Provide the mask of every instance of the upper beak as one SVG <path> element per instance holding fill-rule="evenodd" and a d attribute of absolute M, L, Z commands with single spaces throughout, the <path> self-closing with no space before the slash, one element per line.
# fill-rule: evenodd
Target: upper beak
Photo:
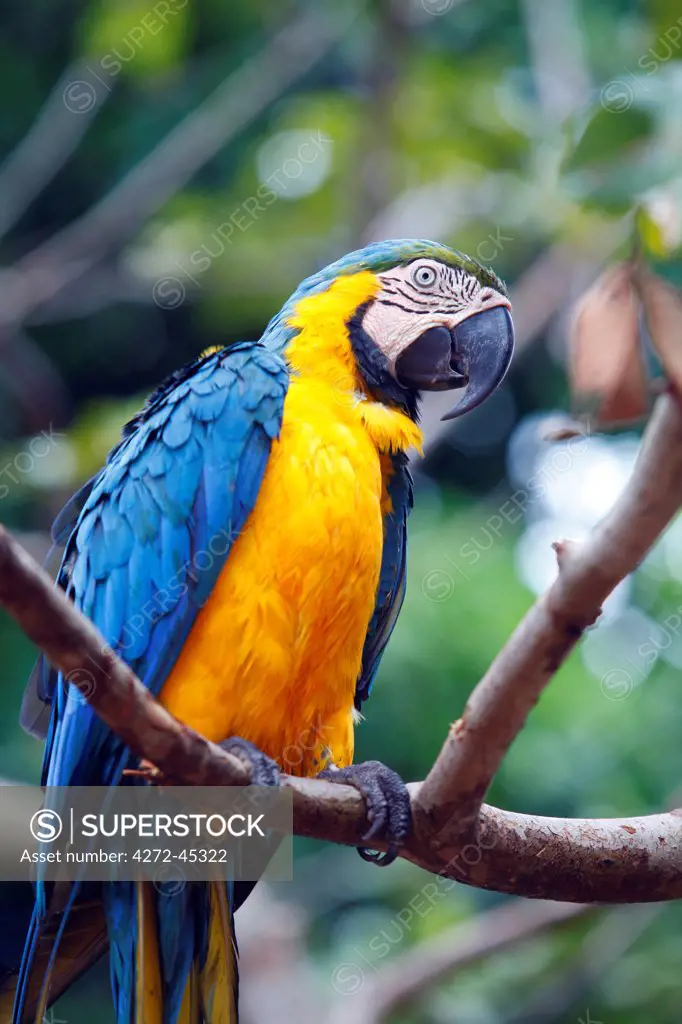
<path fill-rule="evenodd" d="M 514 350 L 514 330 L 510 314 L 505 306 L 498 306 L 470 316 L 451 331 L 444 326 L 431 328 L 425 332 L 403 352 L 396 362 L 396 376 L 401 384 L 425 390 L 445 390 L 465 388 L 462 400 L 443 416 L 442 420 L 449 420 L 460 416 L 481 404 L 501 383 L 508 369 Z"/>
<path fill-rule="evenodd" d="M 504 379 L 512 359 L 514 348 L 514 331 L 513 322 L 507 308 L 499 306 L 471 316 L 458 325 L 454 330 L 453 347 L 458 362 L 467 378 L 466 389 L 461 401 L 440 419 L 449 420 L 458 417 L 478 406 L 490 396 Z"/>

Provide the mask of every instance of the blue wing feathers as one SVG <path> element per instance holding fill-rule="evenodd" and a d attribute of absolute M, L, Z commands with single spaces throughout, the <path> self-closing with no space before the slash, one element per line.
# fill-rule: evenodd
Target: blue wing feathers
<path fill-rule="evenodd" d="M 255 502 L 269 452 L 274 417 L 279 428 L 288 378 L 283 360 L 255 344 L 244 344 L 211 356 L 194 368 L 187 378 L 156 392 L 113 451 L 104 470 L 79 495 L 77 523 L 68 542 L 60 580 L 78 605 L 90 616 L 112 648 L 123 656 L 153 691 L 157 692 L 183 645 L 198 610 L 209 595 L 233 543 Z M 64 704 L 71 713 L 56 714 L 55 730 L 60 734 L 51 751 L 49 775 L 52 784 L 75 782 L 70 773 L 76 772 L 81 784 L 89 779 L 102 785 L 116 780 L 102 776 L 99 754 L 110 768 L 118 762 L 111 756 L 118 743 L 79 701 Z M 247 382 L 249 402 L 238 401 L 242 383 Z M 212 557 L 203 561 L 197 556 L 208 549 Z M 62 533 L 68 517 L 62 516 Z"/>
<path fill-rule="evenodd" d="M 90 490 L 69 543 L 75 550 L 68 585 L 77 606 L 88 603 L 93 621 L 112 648 L 122 654 L 155 693 L 170 669 L 169 651 L 179 651 L 190 630 L 197 611 L 209 595 L 236 536 L 255 503 L 267 459 L 274 423 L 279 430 L 288 379 L 284 361 L 256 344 L 245 344 L 217 353 L 198 364 L 189 376 L 154 395 L 114 453 Z M 68 717 L 69 745 L 83 746 L 83 734 L 73 715 Z M 98 765 L 84 748 L 80 753 L 90 760 L 94 780 L 103 785 L 116 780 L 101 778 Z M 54 765 L 51 774 L 65 784 L 71 780 Z M 199 560 L 198 551 L 209 549 L 213 557 Z M 191 591 L 191 601 L 181 600 L 184 589 Z M 97 580 L 93 601 L 92 579 Z M 197 563 L 188 571 L 193 557 Z"/>

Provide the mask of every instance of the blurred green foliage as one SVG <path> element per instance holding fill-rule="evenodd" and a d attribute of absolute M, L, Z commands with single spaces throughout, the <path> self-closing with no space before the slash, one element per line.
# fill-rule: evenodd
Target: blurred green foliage
<path fill-rule="evenodd" d="M 541 7 L 531 1 L 375 0 L 361 5 L 350 29 L 301 79 L 241 130 L 127 242 L 53 301 L 37 309 L 27 329 L 61 389 L 55 412 L 56 444 L 0 501 L 0 517 L 41 551 L 51 519 L 70 492 L 99 466 L 125 422 L 157 380 L 210 344 L 258 334 L 299 280 L 317 266 L 375 235 L 427 234 L 481 255 L 512 281 L 556 241 L 598 251 L 609 231 L 627 248 L 636 237 L 658 270 L 682 284 L 682 177 L 680 160 L 682 13 L 676 0 L 556 0 L 555 17 L 573 19 L 576 39 L 534 36 Z M 67 64 L 84 60 L 76 73 L 102 106 L 74 153 L 0 242 L 3 263 L 10 265 L 86 211 L 298 11 L 273 0 L 176 3 L 161 25 L 148 0 L 37 0 L 6 5 L 0 52 L 0 152 L 19 145 Z M 517 541 L 524 524 L 509 526 L 471 570 L 461 571 L 461 550 L 512 490 L 501 469 L 514 417 L 566 404 L 566 386 L 551 345 L 538 344 L 520 360 L 511 382 L 513 412 L 510 424 L 479 452 L 446 442 L 434 453 L 419 483 L 412 525 L 408 598 L 358 735 L 358 758 L 381 757 L 408 778 L 422 778 L 469 693 L 534 598 L 519 577 Z M 559 673 L 519 736 L 494 785 L 491 802 L 522 811 L 575 816 L 645 813 L 668 805 L 682 772 L 679 669 L 663 659 L 624 699 L 612 699 L 577 651 Z M 669 906 L 626 948 L 599 931 L 603 970 L 575 972 L 587 921 L 496 958 L 431 993 L 405 1020 L 472 1024 L 521 1020 L 532 995 L 564 978 L 568 987 L 545 1020 L 603 1022 L 678 1022 L 682 999 L 679 907 Z M 330 992 L 335 965 L 356 961 L 425 883 L 423 872 L 401 863 L 380 879 L 350 851 L 301 842 L 298 881 L 277 895 L 303 904 L 312 919 L 310 946 L 322 990 Z M 4 615 L 0 619 L 6 711 L 0 720 L 0 774 L 14 779 L 37 779 L 42 750 L 16 726 L 21 690 L 35 652 Z M 13 465 L 36 427 L 30 389 L 28 403 L 0 356 L 0 465 Z M 391 958 L 457 920 L 478 914 L 498 898 L 458 887 L 394 941 Z M 274 202 L 255 213 L 245 202 L 309 139 L 324 140 L 302 183 L 288 177 Z M 655 578 L 641 577 L 635 601 L 660 623 L 679 603 L 679 581 L 669 567 Z M 99 970 L 62 1001 L 69 1024 L 90 1019 L 94 1007 L 108 1006 L 105 971 Z M 585 68 L 586 93 L 557 100 L 542 75 L 568 60 Z M 181 282 L 187 299 L 178 309 L 154 302 L 155 286 L 170 275 Z M 199 275 L 191 254 L 219 248 L 219 228 L 232 224 L 229 240 Z M 326 0 L 314 7 L 330 19 L 337 5 Z M 624 915 L 617 932 L 627 935 L 635 920 Z M 476 420 L 484 434 L 497 414 Z M 614 670 L 627 664 L 615 649 Z"/>

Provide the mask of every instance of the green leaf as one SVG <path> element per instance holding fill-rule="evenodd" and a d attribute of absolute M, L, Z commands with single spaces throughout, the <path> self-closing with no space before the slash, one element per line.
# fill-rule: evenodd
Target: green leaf
<path fill-rule="evenodd" d="M 588 209 L 597 209 L 616 215 L 628 212 L 649 190 L 665 184 L 677 173 L 678 163 L 676 159 L 658 156 L 642 161 L 624 161 L 614 167 L 578 172 L 566 178 L 566 184 L 572 195 Z"/>
<path fill-rule="evenodd" d="M 605 163 L 612 163 L 622 158 L 633 145 L 649 138 L 653 133 L 655 125 L 654 115 L 650 111 L 634 107 L 619 112 L 602 106 L 598 108 L 589 121 L 574 147 L 565 159 L 563 169 L 568 172 Z"/>
<path fill-rule="evenodd" d="M 639 239 L 646 251 L 653 256 L 663 257 L 668 254 L 669 248 L 667 244 L 663 225 L 651 215 L 650 211 L 645 207 L 640 207 L 637 211 L 635 223 Z"/>

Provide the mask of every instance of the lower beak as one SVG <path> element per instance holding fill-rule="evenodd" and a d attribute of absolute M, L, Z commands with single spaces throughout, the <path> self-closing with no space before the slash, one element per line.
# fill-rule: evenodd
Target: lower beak
<path fill-rule="evenodd" d="M 501 383 L 508 369 L 514 350 L 514 332 L 511 317 L 505 307 L 499 306 L 470 316 L 451 331 L 444 327 L 429 328 L 401 354 L 396 363 L 396 377 L 403 386 L 424 390 L 436 391 L 465 388 L 462 400 L 441 418 L 447 420 L 458 417 L 480 405 Z"/>

